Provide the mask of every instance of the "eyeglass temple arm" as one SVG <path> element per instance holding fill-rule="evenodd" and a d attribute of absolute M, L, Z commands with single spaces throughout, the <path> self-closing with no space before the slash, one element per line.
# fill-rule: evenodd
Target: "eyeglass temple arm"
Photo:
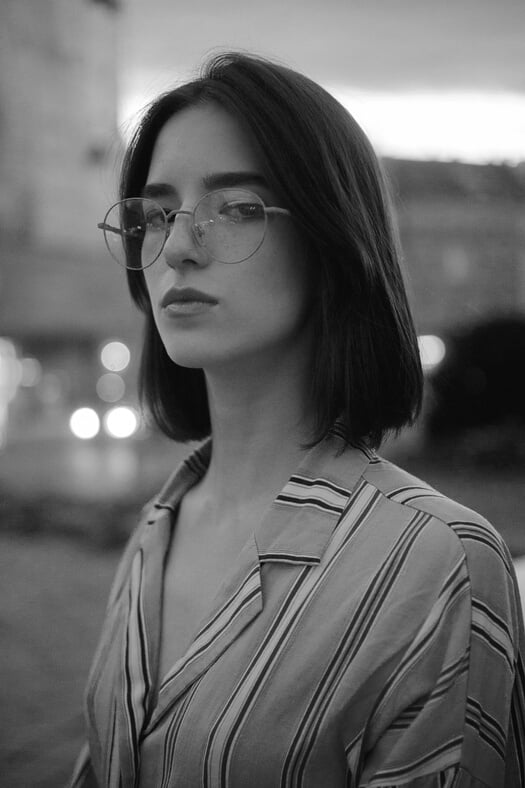
<path fill-rule="evenodd" d="M 103 222 L 101 223 L 97 223 L 97 228 L 98 228 L 105 231 L 112 232 L 119 235 L 123 236 L 124 232 L 119 228 L 109 225 Z"/>
<path fill-rule="evenodd" d="M 98 228 L 106 232 L 111 232 L 119 235 L 123 237 L 129 236 L 133 236 L 133 228 L 123 230 L 119 228 L 109 225 L 103 222 L 101 223 L 97 223 L 97 228 Z"/>

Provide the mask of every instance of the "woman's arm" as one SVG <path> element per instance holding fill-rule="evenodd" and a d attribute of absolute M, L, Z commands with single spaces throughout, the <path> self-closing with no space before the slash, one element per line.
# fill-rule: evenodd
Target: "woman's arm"
<path fill-rule="evenodd" d="M 454 526 L 464 551 L 464 559 L 444 580 L 439 596 L 409 647 L 378 698 L 362 739 L 347 746 L 348 760 L 356 788 L 443 788 L 522 788 L 525 784 L 525 676 L 523 660 L 525 642 L 520 599 L 511 560 L 505 546 L 494 533 L 469 523 L 458 523 Z"/>

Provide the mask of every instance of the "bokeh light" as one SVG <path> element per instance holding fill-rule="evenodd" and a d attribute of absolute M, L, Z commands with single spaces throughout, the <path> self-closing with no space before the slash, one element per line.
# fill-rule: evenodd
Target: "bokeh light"
<path fill-rule="evenodd" d="M 418 337 L 418 343 L 422 366 L 426 370 L 430 370 L 437 366 L 443 359 L 446 353 L 446 347 L 444 341 L 439 337 L 435 335 L 422 335 Z"/>
<path fill-rule="evenodd" d="M 112 403 L 119 401 L 124 396 L 126 388 L 124 380 L 119 374 L 112 372 L 106 372 L 98 380 L 96 386 L 96 390 L 99 397 L 105 402 Z"/>
<path fill-rule="evenodd" d="M 128 347 L 123 342 L 117 341 L 112 341 L 105 344 L 101 349 L 100 358 L 102 365 L 111 372 L 119 372 L 125 369 L 129 365 L 130 359 L 130 352 Z"/>
<path fill-rule="evenodd" d="M 138 418 L 136 413 L 132 408 L 125 406 L 120 406 L 111 409 L 107 412 L 104 418 L 104 427 L 107 433 L 112 437 L 121 439 L 132 436 L 138 428 Z"/>
<path fill-rule="evenodd" d="M 100 420 L 95 410 L 87 407 L 76 409 L 71 416 L 69 424 L 71 432 L 79 439 L 90 439 L 96 436 L 100 429 Z"/>

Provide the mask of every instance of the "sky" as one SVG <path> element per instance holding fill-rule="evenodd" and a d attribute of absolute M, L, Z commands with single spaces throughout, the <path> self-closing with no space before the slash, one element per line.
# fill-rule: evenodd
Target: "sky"
<path fill-rule="evenodd" d="M 121 0 L 119 31 L 119 77 L 123 130 L 129 129 L 141 107 L 156 94 L 195 75 L 206 55 L 221 49 L 242 49 L 268 56 L 306 73 L 333 93 L 353 113 L 381 154 L 401 157 L 516 162 L 525 159 L 525 0 L 265 0 L 261 2 L 230 0 Z"/>

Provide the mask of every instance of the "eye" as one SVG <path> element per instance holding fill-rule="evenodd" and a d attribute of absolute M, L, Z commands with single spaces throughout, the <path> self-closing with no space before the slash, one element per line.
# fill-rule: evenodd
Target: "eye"
<path fill-rule="evenodd" d="M 144 210 L 144 218 L 145 224 L 148 230 L 163 230 L 165 227 L 165 213 L 159 208 L 152 206 Z"/>
<path fill-rule="evenodd" d="M 224 204 L 218 215 L 228 218 L 233 221 L 238 222 L 253 220 L 265 220 L 264 208 L 259 202 L 251 202 L 244 200 L 235 200 Z"/>
<path fill-rule="evenodd" d="M 131 240 L 142 240 L 144 236 L 145 232 L 145 227 L 144 223 L 133 225 L 124 228 L 122 232 L 123 236 Z"/>
<path fill-rule="evenodd" d="M 132 240 L 141 240 L 143 239 L 146 227 L 143 211 L 127 208 L 121 213 L 120 222 L 123 237 Z"/>

